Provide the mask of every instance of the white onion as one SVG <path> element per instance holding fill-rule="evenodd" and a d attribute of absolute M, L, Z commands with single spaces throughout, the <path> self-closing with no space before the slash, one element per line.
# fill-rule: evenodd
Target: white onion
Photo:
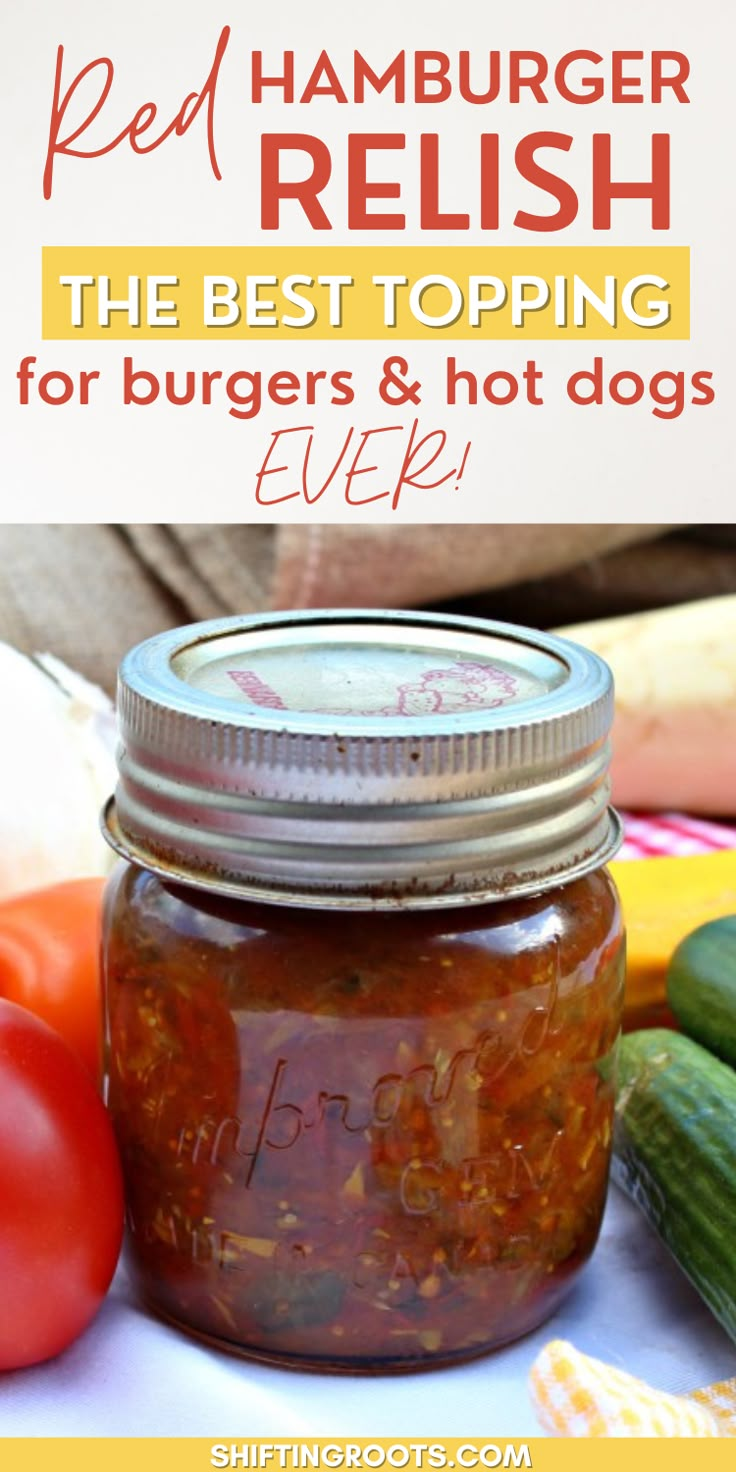
<path fill-rule="evenodd" d="M 99 809 L 115 785 L 115 719 L 112 705 L 105 693 L 49 654 L 30 658 L 0 642 L 0 687 L 3 693 L 0 721 L 0 898 L 71 878 L 106 874 L 115 861 L 99 830 Z"/>

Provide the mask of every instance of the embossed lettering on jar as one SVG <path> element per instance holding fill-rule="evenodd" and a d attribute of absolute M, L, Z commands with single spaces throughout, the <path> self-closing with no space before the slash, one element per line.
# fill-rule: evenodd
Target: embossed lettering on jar
<path fill-rule="evenodd" d="M 106 815 L 107 835 L 124 856 L 107 896 L 104 950 L 109 1096 L 126 1172 L 130 1256 L 143 1297 L 152 1309 L 191 1331 L 252 1356 L 307 1368 L 367 1371 L 418 1367 L 467 1358 L 524 1333 L 553 1311 L 594 1247 L 606 1198 L 624 947 L 616 892 L 603 864 L 618 842 L 618 825 L 606 802 L 611 676 L 596 657 L 552 636 L 478 621 L 417 615 L 336 612 L 222 621 L 178 631 L 138 647 L 121 667 L 121 782 Z"/>

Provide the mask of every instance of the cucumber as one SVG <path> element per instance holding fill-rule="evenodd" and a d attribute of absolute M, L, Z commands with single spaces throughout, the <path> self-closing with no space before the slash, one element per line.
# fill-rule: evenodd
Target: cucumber
<path fill-rule="evenodd" d="M 736 1341 L 736 1073 L 691 1039 L 663 1028 L 627 1034 L 620 1043 L 619 1080 L 614 1132 L 613 1178 L 639 1206 L 729 1335 Z"/>
<path fill-rule="evenodd" d="M 684 1031 L 732 1066 L 736 1066 L 736 916 L 730 916 L 701 925 L 676 948 L 670 963 L 667 975 L 667 992 L 670 1008 Z"/>

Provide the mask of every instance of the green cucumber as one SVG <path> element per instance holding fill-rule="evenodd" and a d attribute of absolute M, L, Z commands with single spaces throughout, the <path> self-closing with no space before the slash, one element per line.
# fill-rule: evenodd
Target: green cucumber
<path fill-rule="evenodd" d="M 629 1034 L 620 1041 L 619 1078 L 614 1134 L 613 1178 L 639 1206 L 726 1331 L 736 1342 L 736 1073 L 691 1039 L 665 1029 L 653 1029 Z"/>
<path fill-rule="evenodd" d="M 732 1066 L 736 1066 L 736 916 L 728 916 L 700 926 L 679 945 L 673 955 L 667 974 L 667 992 L 670 1008 L 684 1031 Z"/>

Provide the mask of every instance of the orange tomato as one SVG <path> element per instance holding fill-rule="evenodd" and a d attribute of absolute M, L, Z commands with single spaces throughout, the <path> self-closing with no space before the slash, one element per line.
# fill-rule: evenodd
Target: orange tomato
<path fill-rule="evenodd" d="M 95 1081 L 99 1080 L 101 1014 L 99 956 L 99 933 L 103 879 L 91 878 L 70 881 L 22 894 L 0 903 L 0 996 L 29 1009 L 60 1034 L 79 1057 Z"/>

